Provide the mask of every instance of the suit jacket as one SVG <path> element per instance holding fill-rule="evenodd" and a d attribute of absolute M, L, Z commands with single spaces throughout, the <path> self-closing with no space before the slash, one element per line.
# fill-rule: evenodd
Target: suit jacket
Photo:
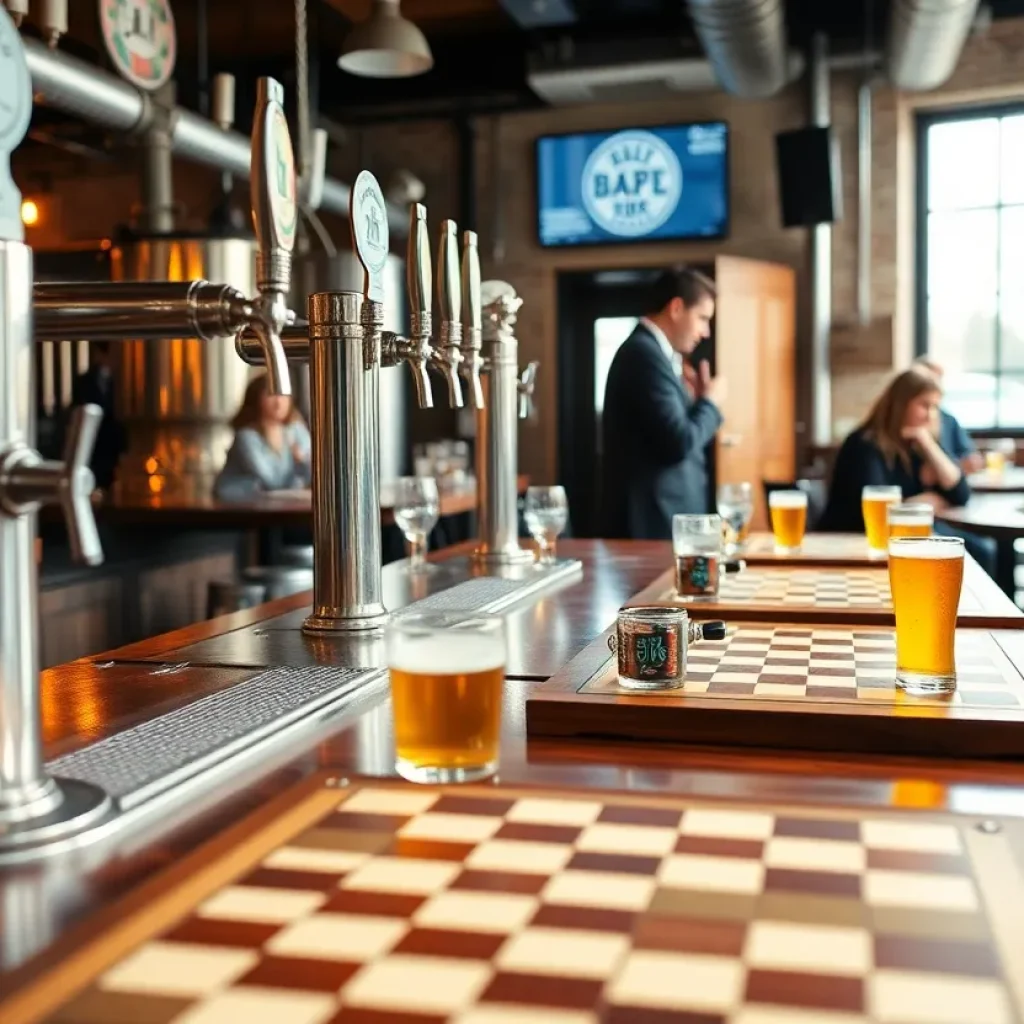
<path fill-rule="evenodd" d="M 706 448 L 723 421 L 719 409 L 707 399 L 692 399 L 653 334 L 640 324 L 615 355 L 608 374 L 602 422 L 603 462 L 602 536 L 612 538 L 671 539 L 672 516 L 679 513 L 699 514 L 707 511 L 708 491 Z"/>

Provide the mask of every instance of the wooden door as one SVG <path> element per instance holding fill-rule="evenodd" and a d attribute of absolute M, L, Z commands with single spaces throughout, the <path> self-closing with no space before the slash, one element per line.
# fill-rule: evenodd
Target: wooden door
<path fill-rule="evenodd" d="M 716 439 L 716 483 L 748 481 L 753 485 L 755 502 L 754 529 L 765 529 L 767 522 L 762 480 L 792 480 L 795 473 L 795 279 L 791 268 L 734 257 L 718 257 L 714 270 L 718 292 L 716 335 L 717 372 L 728 380 L 728 394 L 723 406 L 725 422 Z"/>

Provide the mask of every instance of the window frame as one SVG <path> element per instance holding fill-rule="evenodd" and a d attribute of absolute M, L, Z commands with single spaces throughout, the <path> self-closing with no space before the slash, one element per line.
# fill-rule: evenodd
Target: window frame
<path fill-rule="evenodd" d="M 1024 99 L 936 110 L 920 110 L 915 114 L 915 220 L 914 235 L 915 251 L 914 284 L 914 357 L 926 356 L 928 352 L 928 191 L 929 185 L 927 136 L 929 128 L 937 124 L 1024 115 Z M 993 427 L 970 429 L 971 436 L 979 438 L 1024 437 L 1024 427 Z M 998 307 L 995 325 L 995 375 L 998 380 L 1004 373 L 1001 363 L 1001 320 Z M 999 211 L 1005 208 L 1001 201 L 993 206 L 977 207 Z M 997 256 L 997 274 L 999 268 L 1000 252 Z"/>

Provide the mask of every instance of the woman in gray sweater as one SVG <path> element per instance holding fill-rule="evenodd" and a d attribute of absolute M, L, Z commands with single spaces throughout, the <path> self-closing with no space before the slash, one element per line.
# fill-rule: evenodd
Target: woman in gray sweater
<path fill-rule="evenodd" d="M 240 500 L 268 491 L 308 488 L 310 484 L 310 435 L 301 415 L 290 397 L 269 394 L 266 375 L 262 375 L 249 382 L 241 407 L 231 423 L 236 433 L 224 466 L 216 480 L 215 495 L 222 500 Z"/>

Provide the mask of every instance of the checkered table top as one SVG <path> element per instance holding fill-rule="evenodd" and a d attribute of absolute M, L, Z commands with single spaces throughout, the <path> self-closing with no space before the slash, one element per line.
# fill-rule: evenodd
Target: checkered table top
<path fill-rule="evenodd" d="M 780 554 L 776 552 L 774 537 L 770 532 L 758 532 L 750 535 L 738 557 L 745 559 L 749 564 L 770 564 L 813 565 L 878 566 L 885 567 L 886 559 L 870 552 L 865 535 L 861 534 L 845 534 L 809 533 L 805 536 L 800 552 Z"/>
<path fill-rule="evenodd" d="M 674 699 L 688 695 L 716 697 L 746 697 L 764 700 L 866 702 L 876 705 L 926 707 L 930 716 L 944 709 L 1024 708 L 1024 683 L 988 632 L 960 630 L 956 636 L 957 691 L 952 695 L 929 698 L 908 698 L 895 687 L 896 658 L 895 633 L 890 630 L 832 629 L 821 627 L 739 625 L 731 627 L 725 640 L 700 642 L 689 648 L 686 680 L 681 690 L 652 692 L 650 696 Z M 584 685 L 584 692 L 636 693 L 619 688 L 616 661 L 610 658 L 604 669 Z"/>
<path fill-rule="evenodd" d="M 285 832 L 270 825 L 250 840 L 204 862 L 207 882 L 176 903 L 173 889 L 141 908 L 131 925 L 141 938 L 111 962 L 101 963 L 88 986 L 47 1019 L 62 1024 L 557 1024 L 860 1024 L 871 1021 L 925 1024 L 1021 1024 L 1024 1007 L 1024 879 L 1014 853 L 1023 837 L 1019 824 L 913 813 L 824 810 L 485 786 L 445 789 L 371 783 L 341 789 L 318 788 L 296 797 Z M 146 932 L 145 916 L 168 916 L 168 900 L 174 919 Z"/>

